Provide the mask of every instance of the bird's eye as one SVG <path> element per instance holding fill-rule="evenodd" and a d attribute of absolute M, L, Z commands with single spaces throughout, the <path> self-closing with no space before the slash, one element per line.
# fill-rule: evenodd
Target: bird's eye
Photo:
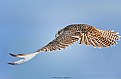
<path fill-rule="evenodd" d="M 54 36 L 57 37 L 59 36 L 58 33 Z"/>
<path fill-rule="evenodd" d="M 58 34 L 62 33 L 60 32 L 62 31 L 58 31 Z"/>
<path fill-rule="evenodd" d="M 60 29 L 55 36 L 56 37 L 58 37 L 61 33 L 62 35 L 63 30 L 62 32 L 62 29 Z"/>

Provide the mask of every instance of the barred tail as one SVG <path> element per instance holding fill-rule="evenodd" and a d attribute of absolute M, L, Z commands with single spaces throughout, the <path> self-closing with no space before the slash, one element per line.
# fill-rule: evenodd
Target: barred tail
<path fill-rule="evenodd" d="M 112 30 L 105 31 L 101 30 L 100 33 L 101 31 L 101 36 L 97 38 L 100 40 L 101 40 L 105 47 L 109 47 L 113 45 L 118 44 L 118 42 L 117 42 L 120 38 L 121 36 L 117 35 L 120 34 L 118 32 L 114 32 L 114 30 L 110 31 Z"/>
<path fill-rule="evenodd" d="M 114 30 L 101 30 L 94 27 L 90 27 L 92 26 L 88 27 L 89 28 L 85 30 L 88 32 L 82 34 L 80 38 L 82 38 L 80 40 L 80 44 L 86 44 L 87 46 L 92 45 L 92 46 L 101 48 L 104 47 L 109 47 L 114 45 L 117 44 L 117 40 L 119 40 L 121 36 L 117 35 L 120 34 L 118 32 L 114 32 Z"/>

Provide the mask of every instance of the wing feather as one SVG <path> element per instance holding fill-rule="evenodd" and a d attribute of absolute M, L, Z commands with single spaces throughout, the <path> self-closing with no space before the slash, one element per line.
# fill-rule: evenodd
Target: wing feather
<path fill-rule="evenodd" d="M 49 43 L 45 46 L 39 50 L 37 51 L 46 51 L 47 52 L 48 51 L 59 50 L 67 48 L 69 46 L 79 40 L 78 39 L 78 38 L 73 37 L 69 35 L 70 36 L 66 35 L 61 35 L 59 36 L 53 40 L 53 41 Z"/>

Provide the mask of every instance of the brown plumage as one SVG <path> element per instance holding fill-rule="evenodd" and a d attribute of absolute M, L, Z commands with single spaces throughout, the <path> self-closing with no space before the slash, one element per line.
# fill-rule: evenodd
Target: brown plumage
<path fill-rule="evenodd" d="M 109 47 L 118 43 L 115 41 L 117 40 L 121 37 L 118 34 L 120 33 L 116 32 L 112 31 L 114 30 L 103 30 L 96 28 L 96 27 L 85 24 L 71 24 L 73 25 L 69 25 L 62 29 L 58 31 L 58 32 L 55 37 L 57 37 L 52 41 L 50 42 L 46 45 L 40 49 L 33 53 L 29 54 L 17 54 L 19 55 L 10 54 L 10 55 L 15 57 L 24 58 L 24 60 L 20 60 L 16 62 L 10 63 L 8 63 L 13 65 L 17 64 L 20 64 L 25 62 L 31 59 L 35 56 L 41 52 L 46 52 L 51 51 L 64 49 L 71 45 L 72 44 L 79 40 L 79 44 L 86 44 L 87 46 L 92 45 L 94 47 L 102 48 L 105 47 Z"/>

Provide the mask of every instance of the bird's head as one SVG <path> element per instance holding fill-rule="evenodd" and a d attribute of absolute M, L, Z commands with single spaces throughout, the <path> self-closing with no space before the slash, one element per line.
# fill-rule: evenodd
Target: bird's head
<path fill-rule="evenodd" d="M 58 30 L 57 34 L 54 36 L 57 37 L 63 33 L 63 29 L 59 29 L 61 30 Z"/>

